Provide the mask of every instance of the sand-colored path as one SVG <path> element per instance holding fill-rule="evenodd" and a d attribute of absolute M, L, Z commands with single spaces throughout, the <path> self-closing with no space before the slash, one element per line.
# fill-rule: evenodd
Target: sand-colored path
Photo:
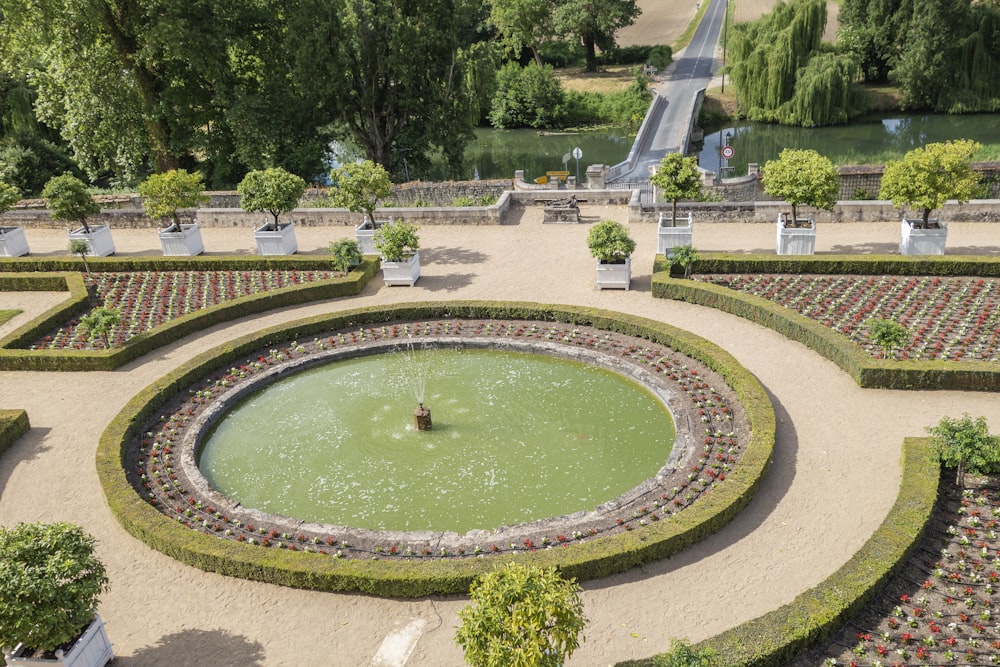
<path fill-rule="evenodd" d="M 676 558 L 585 586 L 586 642 L 569 665 L 604 665 L 665 650 L 672 636 L 699 640 L 785 603 L 841 566 L 882 521 L 897 492 L 900 441 L 947 415 L 985 415 L 995 430 L 1000 423 L 1000 403 L 995 395 L 952 392 L 901 392 L 862 390 L 830 362 L 768 330 L 710 309 L 655 299 L 648 294 L 656 225 L 631 225 L 638 243 L 632 291 L 597 291 L 585 239 L 589 225 L 541 225 L 540 212 L 528 208 L 512 225 L 421 228 L 423 276 L 415 287 L 382 287 L 378 278 L 358 297 L 309 305 L 234 322 L 179 341 L 115 372 L 70 374 L 8 372 L 0 374 L 0 407 L 28 409 L 33 429 L 0 459 L 0 523 L 61 520 L 78 523 L 98 538 L 100 554 L 110 569 L 111 587 L 100 606 L 121 665 L 382 665 L 445 666 L 464 664 L 452 636 L 464 599 L 384 600 L 361 596 L 300 591 L 228 578 L 195 570 L 147 548 L 122 530 L 107 509 L 94 468 L 95 444 L 108 421 L 134 394 L 179 363 L 238 334 L 315 313 L 411 300 L 460 299 L 508 299 L 591 305 L 662 320 L 704 336 L 731 352 L 760 379 L 773 398 L 779 421 L 775 463 L 763 489 L 744 512 L 724 530 Z M 819 230 L 818 252 L 892 248 L 899 223 L 825 225 Z M 705 224 L 694 229 L 698 249 L 743 251 L 773 249 L 773 225 Z M 990 224 L 951 225 L 949 252 L 1000 254 L 1000 231 Z M 249 251 L 249 229 L 206 229 L 204 242 L 210 252 Z M 155 234 L 150 230 L 114 230 L 120 253 L 158 254 Z M 321 252 L 330 241 L 350 234 L 348 227 L 300 228 L 299 243 L 304 252 Z M 36 256 L 65 252 L 65 232 L 29 229 L 29 241 Z M 605 214 L 625 221 L 625 209 L 582 209 L 590 221 Z M 23 296 L 0 293 L 0 309 L 14 298 L 25 308 Z"/>

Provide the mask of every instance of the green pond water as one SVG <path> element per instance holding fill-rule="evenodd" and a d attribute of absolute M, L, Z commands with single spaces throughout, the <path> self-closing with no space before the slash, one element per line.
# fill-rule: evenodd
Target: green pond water
<path fill-rule="evenodd" d="M 381 530 L 429 530 L 467 532 L 587 510 L 616 497 L 656 474 L 668 458 L 676 434 L 668 409 L 647 388 L 618 374 L 582 363 L 523 352 L 435 349 L 380 354 L 332 363 L 296 374 L 264 388 L 229 411 L 206 438 L 199 457 L 199 467 L 212 486 L 248 507 L 310 521 Z M 415 431 L 412 415 L 420 395 L 432 413 L 433 431 Z"/>

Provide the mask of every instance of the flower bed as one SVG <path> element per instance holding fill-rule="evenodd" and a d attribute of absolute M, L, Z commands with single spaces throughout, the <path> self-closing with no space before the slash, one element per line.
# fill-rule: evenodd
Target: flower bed
<path fill-rule="evenodd" d="M 989 484 L 960 491 L 952 484 L 953 472 L 946 471 L 942 480 L 942 497 L 918 552 L 866 610 L 847 624 L 832 642 L 809 652 L 792 663 L 793 667 L 819 666 L 892 667 L 899 665 L 1000 665 L 1000 491 L 996 486 L 998 479 L 987 480 Z"/>
<path fill-rule="evenodd" d="M 701 364 L 666 347 L 643 340 L 588 327 L 538 322 L 453 319 L 389 324 L 329 332 L 308 342 L 295 342 L 259 351 L 240 364 L 214 375 L 180 393 L 165 412 L 143 425 L 127 456 L 128 478 L 136 490 L 153 506 L 186 528 L 225 539 L 270 548 L 319 552 L 339 558 L 392 559 L 477 556 L 564 547 L 602 535 L 637 530 L 673 517 L 724 481 L 739 460 L 750 435 L 742 409 L 724 380 Z M 455 343 L 464 339 L 503 345 L 517 340 L 597 352 L 619 362 L 641 367 L 678 398 L 670 404 L 680 425 L 694 424 L 686 442 L 691 451 L 672 469 L 596 511 L 577 516 L 540 521 L 473 536 L 413 534 L 301 525 L 299 521 L 249 511 L 209 490 L 186 474 L 181 461 L 194 453 L 182 451 L 178 444 L 190 438 L 188 431 L 219 396 L 248 383 L 272 368 L 337 350 L 352 350 L 383 341 L 407 341 L 427 338 Z"/>
<path fill-rule="evenodd" d="M 121 311 L 122 321 L 110 336 L 113 346 L 119 346 L 142 333 L 178 317 L 245 296 L 310 282 L 332 278 L 338 275 L 331 271 L 285 270 L 278 271 L 246 270 L 240 271 L 96 272 L 85 277 L 85 283 L 91 295 L 91 306 L 113 308 Z M 79 328 L 77 319 L 73 319 L 36 343 L 32 349 L 94 349 L 91 338 Z"/>
<path fill-rule="evenodd" d="M 881 356 L 881 348 L 869 343 L 867 322 L 872 318 L 883 318 L 896 321 L 909 329 L 912 335 L 910 342 L 898 353 L 898 358 L 915 360 L 1000 361 L 1000 280 L 989 278 L 878 276 L 758 275 L 697 275 L 694 279 L 762 297 L 800 313 L 849 338 L 874 356 Z"/>

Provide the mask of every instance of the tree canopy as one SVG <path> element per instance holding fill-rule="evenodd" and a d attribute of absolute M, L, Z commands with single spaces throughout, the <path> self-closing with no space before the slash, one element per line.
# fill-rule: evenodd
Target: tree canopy
<path fill-rule="evenodd" d="M 209 198 L 204 194 L 204 186 L 200 172 L 188 173 L 184 168 L 151 175 L 139 186 L 138 192 L 144 199 L 143 205 L 147 215 L 155 219 L 171 218 L 173 228 L 180 224 L 177 214 L 178 209 L 195 207 Z"/>
<path fill-rule="evenodd" d="M 586 71 L 591 72 L 597 71 L 596 49 L 608 50 L 616 46 L 616 34 L 619 29 L 632 25 L 641 12 L 635 0 L 562 0 L 556 7 L 553 14 L 553 23 L 555 31 L 559 34 L 578 39 L 584 47 L 586 55 Z"/>
<path fill-rule="evenodd" d="M 248 212 L 269 212 L 273 217 L 273 229 L 278 230 L 278 216 L 294 209 L 305 192 L 306 184 L 303 179 L 281 168 L 274 167 L 263 170 L 250 171 L 237 186 L 237 191 L 240 195 L 240 206 Z"/>
<path fill-rule="evenodd" d="M 579 646 L 581 633 L 586 624 L 579 587 L 574 580 L 564 580 L 555 569 L 543 569 L 514 562 L 509 562 L 476 579 L 470 590 L 471 605 L 459 611 L 460 625 L 456 634 L 456 642 L 463 648 L 466 662 L 476 667 L 559 667 Z"/>
<path fill-rule="evenodd" d="M 490 4 L 489 19 L 501 37 L 501 41 L 513 54 L 516 59 L 524 48 L 530 49 L 537 65 L 542 66 L 543 62 L 539 50 L 540 45 L 551 39 L 553 33 L 552 12 L 552 4 L 535 0 L 493 0 Z"/>
<path fill-rule="evenodd" d="M 12 209 L 15 204 L 21 199 L 21 193 L 19 189 L 8 183 L 0 181 L 0 214 Z"/>
<path fill-rule="evenodd" d="M 797 207 L 803 204 L 826 210 L 833 209 L 839 189 L 839 175 L 836 168 L 829 159 L 810 149 L 783 149 L 777 160 L 770 160 L 764 165 L 763 172 L 764 189 L 766 193 L 789 203 L 792 207 L 793 220 L 798 218 Z"/>
<path fill-rule="evenodd" d="M 931 211 L 940 208 L 949 198 L 964 203 L 980 194 L 982 189 L 981 176 L 971 168 L 972 158 L 981 147 L 979 143 L 969 140 L 958 140 L 941 143 L 931 143 L 921 148 L 911 150 L 900 160 L 888 162 L 884 169 L 881 182 L 880 198 L 891 200 L 895 207 L 914 206 L 922 210 L 922 225 L 927 226 Z"/>
<path fill-rule="evenodd" d="M 42 195 L 54 219 L 80 223 L 86 233 L 91 232 L 86 220 L 88 215 L 93 215 L 100 212 L 100 208 L 81 180 L 70 174 L 64 174 L 53 178 L 43 187 Z"/>
<path fill-rule="evenodd" d="M 388 173 L 383 166 L 370 160 L 342 165 L 331 172 L 332 187 L 330 197 L 332 205 L 345 208 L 353 212 L 363 212 L 366 221 L 374 224 L 374 212 L 380 200 L 391 195 L 391 181 Z"/>
<path fill-rule="evenodd" d="M 672 219 L 676 221 L 677 213 L 677 202 L 682 199 L 695 199 L 701 192 L 701 174 L 699 170 L 696 156 L 684 156 L 679 153 L 670 153 L 663 157 L 658 167 L 655 174 L 650 177 L 650 182 L 658 189 L 661 196 L 672 203 Z"/>
<path fill-rule="evenodd" d="M 957 468 L 956 483 L 963 487 L 965 473 L 981 474 L 991 472 L 1000 462 L 1000 436 L 990 435 L 985 417 L 981 416 L 975 419 L 965 413 L 962 418 L 943 417 L 938 424 L 927 429 L 933 444 L 939 453 L 942 461 L 948 467 Z"/>

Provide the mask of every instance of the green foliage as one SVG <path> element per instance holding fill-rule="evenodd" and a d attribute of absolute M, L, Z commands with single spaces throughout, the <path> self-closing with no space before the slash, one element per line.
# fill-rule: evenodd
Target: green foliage
<path fill-rule="evenodd" d="M 71 255 L 79 255 L 84 264 L 85 270 L 89 275 L 90 269 L 86 256 L 90 251 L 90 245 L 85 241 L 81 239 L 72 239 L 69 243 L 68 249 Z"/>
<path fill-rule="evenodd" d="M 670 643 L 670 650 L 666 653 L 656 657 L 656 664 L 660 667 L 716 667 L 720 664 L 716 660 L 717 652 L 710 647 L 695 649 L 686 639 L 673 639 Z"/>
<path fill-rule="evenodd" d="M 619 29 L 632 25 L 641 12 L 635 0 L 567 0 L 557 4 L 553 16 L 553 29 L 556 34 L 571 37 L 583 44 L 586 55 L 586 70 L 590 72 L 597 71 L 597 47 L 606 52 L 616 46 L 615 36 Z"/>
<path fill-rule="evenodd" d="M 111 347 L 109 335 L 117 326 L 121 321 L 122 318 L 120 310 L 101 306 L 94 309 L 84 317 L 80 318 L 79 325 L 83 330 L 89 333 L 91 337 L 96 336 L 100 338 L 103 344 L 106 349 Z"/>
<path fill-rule="evenodd" d="M 359 265 L 363 257 L 359 246 L 356 240 L 352 239 L 341 239 L 330 244 L 329 249 L 332 259 L 332 263 L 334 270 L 345 275 L 353 267 Z"/>
<path fill-rule="evenodd" d="M 27 412 L 22 409 L 0 409 L 0 455 L 6 452 L 23 434 L 27 433 L 30 428 L 30 424 Z"/>
<path fill-rule="evenodd" d="M 694 263 L 698 261 L 698 254 L 692 245 L 682 245 L 668 250 L 665 254 L 666 260 L 670 268 L 677 267 L 681 269 L 685 279 L 689 279 L 693 268 Z"/>
<path fill-rule="evenodd" d="M 365 222 L 373 224 L 374 216 L 379 200 L 388 197 L 391 193 L 391 182 L 389 174 L 382 165 L 369 160 L 342 165 L 331 172 L 332 188 L 330 197 L 332 205 L 345 208 L 351 211 L 364 213 Z"/>
<path fill-rule="evenodd" d="M 572 126 L 592 124 L 622 124 L 637 129 L 648 110 L 652 96 L 647 87 L 647 78 L 638 72 L 633 82 L 626 90 L 609 93 L 601 93 L 577 91 L 566 91 L 565 96 L 565 123 Z"/>
<path fill-rule="evenodd" d="M 628 229 L 620 222 L 609 219 L 602 219 L 590 229 L 587 239 L 587 244 L 592 256 L 603 262 L 621 262 L 634 252 L 636 245 L 635 241 L 629 236 Z"/>
<path fill-rule="evenodd" d="M 563 68 L 583 64 L 585 57 L 585 52 L 582 46 L 578 41 L 571 39 L 553 39 L 541 45 L 540 52 L 543 62 L 557 68 Z"/>
<path fill-rule="evenodd" d="M 905 326 L 893 320 L 875 318 L 868 321 L 869 331 L 869 339 L 875 344 L 881 347 L 883 351 L 883 358 L 891 358 L 893 349 L 902 349 L 910 339 L 911 334 Z"/>
<path fill-rule="evenodd" d="M 509 62 L 502 67 L 497 78 L 497 88 L 488 117 L 494 127 L 505 129 L 525 127 L 560 127 L 564 121 L 566 112 L 565 105 L 565 96 L 561 85 L 550 65 L 539 66 L 533 63 L 524 68 L 515 62 Z"/>
<path fill-rule="evenodd" d="M 672 48 L 668 45 L 657 45 L 652 48 L 648 55 L 647 61 L 661 72 L 667 68 L 672 63 L 673 57 Z"/>
<path fill-rule="evenodd" d="M 62 147 L 53 142 L 43 138 L 32 136 L 5 136 L 0 139 L 0 178 L 17 187 L 26 194 L 35 194 L 40 192 L 46 182 L 57 174 L 78 169 Z"/>
<path fill-rule="evenodd" d="M 177 215 L 177 209 L 195 207 L 200 203 L 208 201 L 208 197 L 204 194 L 204 186 L 200 172 L 189 173 L 183 168 L 149 176 L 138 188 L 138 192 L 144 199 L 143 205 L 148 216 L 155 219 L 171 218 L 172 223 L 170 229 L 179 229 L 180 222 Z"/>
<path fill-rule="evenodd" d="M 491 193 L 480 196 L 477 201 L 476 205 L 481 207 L 490 206 L 497 202 L 497 196 Z"/>
<path fill-rule="evenodd" d="M 466 662 L 476 667 L 559 667 L 580 645 L 580 634 L 587 623 L 579 593 L 583 590 L 572 580 L 564 580 L 555 569 L 542 569 L 513 562 L 509 562 L 476 579 L 469 591 L 472 605 L 459 611 L 460 625 L 454 639 L 463 648 Z"/>
<path fill-rule="evenodd" d="M 0 180 L 0 214 L 12 209 L 17 202 L 21 200 L 21 194 L 18 188 Z"/>
<path fill-rule="evenodd" d="M 657 168 L 656 173 L 648 179 L 658 189 L 661 196 L 672 203 L 672 218 L 677 219 L 677 202 L 682 199 L 696 199 L 701 191 L 701 176 L 698 166 L 696 156 L 684 156 L 679 153 L 670 153 L 663 158 Z"/>
<path fill-rule="evenodd" d="M 505 0 L 501 2 L 489 2 L 490 13 L 489 19 L 499 33 L 501 42 L 516 60 L 524 48 L 530 49 L 537 65 L 541 66 L 543 62 L 539 50 L 540 45 L 549 40 L 552 33 L 552 4 L 533 0 Z"/>
<path fill-rule="evenodd" d="M 76 638 L 93 619 L 100 595 L 107 589 L 108 581 L 104 566 L 94 553 L 95 539 L 86 535 L 80 527 L 65 523 L 41 524 L 21 523 L 12 528 L 0 527 L 0 646 L 13 647 L 22 642 L 31 649 L 50 651 Z"/>
<path fill-rule="evenodd" d="M 391 261 L 399 261 L 412 255 L 419 247 L 419 238 L 416 227 L 408 222 L 389 222 L 376 230 L 373 239 L 374 247 L 384 259 Z"/>
<path fill-rule="evenodd" d="M 979 195 L 982 190 L 980 175 L 971 169 L 971 160 L 982 145 L 970 140 L 959 140 L 942 143 L 933 143 L 910 151 L 900 160 L 886 163 L 881 181 L 880 198 L 891 200 L 895 207 L 914 206 L 922 209 L 922 225 L 927 227 L 930 211 L 941 207 L 949 198 L 963 203 Z"/>
<path fill-rule="evenodd" d="M 471 197 L 467 196 L 457 196 L 451 201 L 451 206 L 456 207 L 467 207 L 475 205 L 475 201 Z"/>
<path fill-rule="evenodd" d="M 278 230 L 278 216 L 294 209 L 305 192 L 306 184 L 302 178 L 281 168 L 270 168 L 248 172 L 237 187 L 237 191 L 240 195 L 240 207 L 249 212 L 269 212 L 273 217 L 273 229 Z"/>
<path fill-rule="evenodd" d="M 980 416 L 974 420 L 967 413 L 961 418 L 944 417 L 934 426 L 926 429 L 931 436 L 932 444 L 938 452 L 945 466 L 957 468 L 956 483 L 964 488 L 964 473 L 981 474 L 995 471 L 1000 464 L 1000 436 L 990 435 L 985 416 Z"/>
<path fill-rule="evenodd" d="M 798 219 L 797 206 L 807 205 L 826 210 L 833 209 L 839 189 L 839 175 L 831 161 L 813 150 L 783 149 L 777 160 L 769 160 L 763 167 L 764 189 L 766 193 L 789 203 L 793 209 L 793 219 Z"/>
<path fill-rule="evenodd" d="M 89 234 L 90 230 L 86 220 L 87 216 L 96 214 L 100 212 L 100 207 L 87 190 L 84 183 L 71 174 L 63 174 L 48 181 L 42 191 L 42 196 L 45 200 L 53 218 L 70 222 L 76 222 L 82 225 L 85 232 Z"/>
<path fill-rule="evenodd" d="M 770 13 L 755 21 L 734 25 L 729 42 L 729 70 L 734 84 L 739 89 L 740 113 L 753 120 L 808 126 L 842 122 L 866 110 L 865 96 L 855 85 L 857 68 L 853 61 L 837 54 L 822 50 L 821 39 L 826 23 L 826 8 L 824 0 L 793 0 L 789 3 L 778 2 Z"/>

